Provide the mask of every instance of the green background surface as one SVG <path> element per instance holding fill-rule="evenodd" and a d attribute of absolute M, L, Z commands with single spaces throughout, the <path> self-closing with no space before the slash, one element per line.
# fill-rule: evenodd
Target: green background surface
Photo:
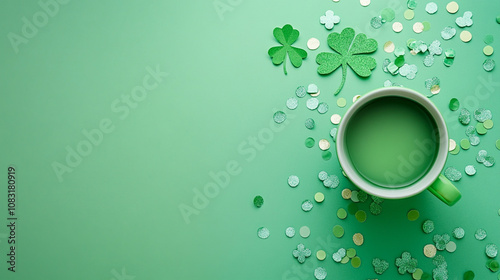
<path fill-rule="evenodd" d="M 450 233 L 457 225 L 466 229 L 466 238 L 457 241 L 458 249 L 454 254 L 445 252 L 450 279 L 460 279 L 466 270 L 475 270 L 477 279 L 497 279 L 497 275 L 486 269 L 485 244 L 500 243 L 498 164 L 488 169 L 474 161 L 480 148 L 500 159 L 500 153 L 493 144 L 499 139 L 500 77 L 497 68 L 489 73 L 482 70 L 484 35 L 495 35 L 494 49 L 500 50 L 500 25 L 494 21 L 500 10 L 500 1 L 458 1 L 461 9 L 454 16 L 445 11 L 446 1 L 437 1 L 440 10 L 432 16 L 424 11 L 426 1 L 419 1 L 414 21 L 403 19 L 406 1 L 376 1 L 366 8 L 357 1 L 210 1 L 69 1 L 15 51 L 8 37 L 11 32 L 22 36 L 23 16 L 31 22 L 41 6 L 34 1 L 8 1 L 1 3 L 0 77 L 1 93 L 0 108 L 2 187 L 0 198 L 0 279 L 133 279 L 267 279 L 314 279 L 312 270 L 319 265 L 327 269 L 329 279 L 411 279 L 410 275 L 399 276 L 393 261 L 406 250 L 418 259 L 420 268 L 429 273 L 435 266 L 422 253 L 423 246 L 432 242 L 432 235 L 425 235 L 419 227 L 424 219 L 434 219 L 437 234 Z M 338 159 L 323 160 L 318 146 L 307 150 L 303 141 L 308 137 L 329 139 L 331 113 L 344 114 L 348 107 L 338 109 L 333 92 L 341 81 L 341 70 L 322 78 L 316 72 L 315 55 L 322 51 L 330 51 L 325 41 L 329 33 L 318 20 L 330 8 L 342 18 L 332 31 L 350 27 L 378 41 L 380 47 L 373 56 L 379 63 L 369 79 L 360 79 L 349 69 L 345 86 L 339 96 L 347 99 L 349 105 L 353 96 L 381 87 L 387 78 L 428 95 L 423 81 L 436 75 L 441 81 L 441 92 L 432 99 L 447 121 L 450 137 L 458 141 L 465 137 L 465 128 L 457 122 L 458 112 L 449 112 L 448 103 L 451 97 L 458 97 L 464 106 L 472 110 L 482 107 L 492 110 L 495 127 L 482 137 L 480 146 L 449 156 L 446 165 L 462 170 L 468 164 L 475 164 L 478 170 L 474 178 L 465 176 L 456 185 L 464 196 L 454 207 L 448 207 L 426 192 L 409 199 L 384 202 L 382 215 L 369 215 L 366 223 L 359 223 L 352 214 L 342 221 L 335 216 L 336 210 L 350 204 L 339 195 L 343 188 L 356 188 L 341 174 Z M 410 37 L 430 43 L 437 38 L 444 48 L 454 48 L 457 53 L 454 66 L 446 68 L 441 55 L 430 69 L 422 65 L 423 56 L 406 55 L 407 61 L 418 66 L 417 79 L 409 80 L 382 72 L 382 60 L 394 56 L 383 51 L 383 43 L 390 40 L 403 47 Z M 294 46 L 306 49 L 306 41 L 313 36 L 322 41 L 319 50 L 311 51 L 301 67 L 295 70 L 287 60 L 288 76 L 284 76 L 282 67 L 272 65 L 266 50 L 278 44 L 272 36 L 273 28 L 291 23 L 301 34 Z M 86 139 L 81 130 L 95 130 L 103 119 L 109 119 L 115 129 L 59 181 L 53 169 L 53 162 L 65 163 L 68 146 L 73 148 Z M 16 273 L 7 271 L 7 169 L 12 164 L 17 170 Z M 210 172 L 219 172 L 236 161 L 239 172 L 197 213 L 184 220 L 178 207 L 192 204 L 196 193 L 213 181 Z M 170 73 L 124 116 L 113 111 L 112 104 L 131 94 L 132 89 L 142 83 L 148 67 Z M 324 116 L 308 110 L 302 98 L 296 111 L 286 110 L 285 103 L 297 86 L 316 82 L 322 92 L 318 98 L 331 106 Z M 441 40 L 440 31 L 469 9 L 473 13 L 472 42 L 462 43 L 458 35 L 448 41 Z M 403 22 L 404 30 L 396 35 L 388 23 L 376 31 L 369 26 L 369 19 L 390 5 L 396 12 L 396 21 Z M 363 262 L 360 268 L 334 263 L 330 255 L 341 247 L 355 247 Z M 325 249 L 328 258 L 320 263 L 312 256 L 302 266 L 290 254 L 300 242 L 312 250 Z M 338 175 L 341 181 L 338 189 L 325 189 L 316 176 L 322 170 Z M 319 191 L 325 192 L 325 201 L 306 214 L 299 205 Z M 292 226 L 297 229 L 304 225 L 311 227 L 311 236 L 305 240 L 298 235 L 290 239 L 284 235 L 285 227 Z M 378 278 L 370 263 L 375 256 L 387 260 L 391 267 Z M 273 113 L 279 108 L 288 114 L 288 122 L 275 127 L 271 121 Z M 431 21 L 431 30 L 416 35 L 411 28 L 415 21 Z M 330 232 L 335 224 L 343 225 L 347 233 L 340 240 Z M 263 225 L 271 230 L 270 239 L 260 240 L 255 233 Z M 481 226 L 489 233 L 485 241 L 476 241 L 473 232 Z M 351 236 L 357 232 L 365 234 L 365 245 L 354 246 Z M 292 173 L 302 180 L 296 189 L 288 187 L 286 181 Z M 422 216 L 415 222 L 407 221 L 406 212 L 417 208 Z M 258 193 L 265 198 L 264 206 L 257 210 L 251 202 Z M 303 126 L 307 117 L 315 118 L 316 128 L 311 132 Z M 267 133 L 273 140 L 251 144 L 253 140 Z M 498 61 L 498 52 L 491 56 Z"/>

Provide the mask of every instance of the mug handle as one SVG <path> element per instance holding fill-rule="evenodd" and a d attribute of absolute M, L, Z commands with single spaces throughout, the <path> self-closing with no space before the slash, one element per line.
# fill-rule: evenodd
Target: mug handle
<path fill-rule="evenodd" d="M 448 205 L 451 206 L 460 200 L 461 196 L 460 192 L 444 175 L 440 174 L 436 181 L 432 185 L 428 187 L 428 190 L 438 198 Z"/>

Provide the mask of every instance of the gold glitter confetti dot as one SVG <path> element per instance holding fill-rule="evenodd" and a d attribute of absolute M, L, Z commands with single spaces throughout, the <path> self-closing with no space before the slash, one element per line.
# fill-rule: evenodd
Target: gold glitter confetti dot
<path fill-rule="evenodd" d="M 394 32 L 398 33 L 402 31 L 403 30 L 403 26 L 401 22 L 394 22 L 392 26 Z"/>
<path fill-rule="evenodd" d="M 313 93 L 308 94 L 313 97 L 316 97 L 320 95 L 320 90 L 317 91 L 319 92 Z"/>
<path fill-rule="evenodd" d="M 434 258 L 436 254 L 437 249 L 436 248 L 433 244 L 429 244 L 424 246 L 424 255 L 429 258 Z"/>
<path fill-rule="evenodd" d="M 414 17 L 414 11 L 410 9 L 409 9 L 405 11 L 404 14 L 404 18 L 407 20 L 412 20 Z"/>
<path fill-rule="evenodd" d="M 326 257 L 326 252 L 323 250 L 318 250 L 316 253 L 316 255 L 317 259 L 321 261 L 325 259 Z"/>
<path fill-rule="evenodd" d="M 337 101 L 337 103 L 338 107 L 342 108 L 346 106 L 346 102 L 347 103 L 345 98 L 339 98 Z"/>
<path fill-rule="evenodd" d="M 413 31 L 416 33 L 421 33 L 424 29 L 424 25 L 420 22 L 416 22 L 413 26 Z"/>
<path fill-rule="evenodd" d="M 393 42 L 391 41 L 387 41 L 384 45 L 384 51 L 388 53 L 391 53 L 395 50 L 395 46 Z"/>
<path fill-rule="evenodd" d="M 491 56 L 493 54 L 494 50 L 492 46 L 488 45 L 483 48 L 483 53 L 487 56 Z"/>
<path fill-rule="evenodd" d="M 457 246 L 455 242 L 451 241 L 447 243 L 446 246 L 446 251 L 450 252 L 451 253 L 455 252 L 457 248 Z"/>
<path fill-rule="evenodd" d="M 432 91 L 430 92 L 434 95 L 439 93 L 440 91 L 440 85 L 433 85 L 430 90 Z"/>
<path fill-rule="evenodd" d="M 454 14 L 459 10 L 459 6 L 457 2 L 453 1 L 447 4 L 446 9 L 449 13 Z"/>
<path fill-rule="evenodd" d="M 347 217 L 347 211 L 343 208 L 339 208 L 337 212 L 337 216 L 338 218 L 343 220 L 344 219 Z"/>
<path fill-rule="evenodd" d="M 451 139 L 449 139 L 449 150 L 450 152 L 454 150 L 455 149 L 457 145 L 455 140 Z"/>
<path fill-rule="evenodd" d="M 341 120 L 341 116 L 337 114 L 333 114 L 331 117 L 331 122 L 334 124 L 339 124 Z"/>
<path fill-rule="evenodd" d="M 355 245 L 359 246 L 363 245 L 364 241 L 364 236 L 360 233 L 355 233 L 353 236 L 353 241 Z"/>
<path fill-rule="evenodd" d="M 347 189 L 343 189 L 341 195 L 342 193 L 342 197 L 347 200 L 351 199 L 352 192 L 351 190 L 346 188 Z"/>
<path fill-rule="evenodd" d="M 360 2 L 361 6 L 365 7 L 369 5 L 370 5 L 371 1 L 372 0 L 360 0 Z"/>
<path fill-rule="evenodd" d="M 324 194 L 320 192 L 317 192 L 314 197 L 315 201 L 319 203 L 323 202 L 325 198 Z"/>
<path fill-rule="evenodd" d="M 494 122 L 493 124 L 493 120 L 489 119 L 490 120 L 485 120 L 483 123 L 484 128 L 489 129 L 493 128 Z"/>
<path fill-rule="evenodd" d="M 319 142 L 319 148 L 324 151 L 329 149 L 330 148 L 330 144 L 328 140 L 325 139 L 321 139 Z"/>
<path fill-rule="evenodd" d="M 472 35 L 469 31 L 465 30 L 460 33 L 460 38 L 463 42 L 467 42 L 471 41 L 472 37 Z"/>
<path fill-rule="evenodd" d="M 310 38 L 307 42 L 307 47 L 311 50 L 316 50 L 320 45 L 320 41 L 316 38 Z"/>

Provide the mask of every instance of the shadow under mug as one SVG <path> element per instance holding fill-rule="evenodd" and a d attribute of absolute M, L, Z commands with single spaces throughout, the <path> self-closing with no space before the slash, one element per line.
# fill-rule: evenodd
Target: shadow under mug
<path fill-rule="evenodd" d="M 447 158 L 449 141 L 445 121 L 435 105 L 425 96 L 415 91 L 400 87 L 388 87 L 372 91 L 359 98 L 348 110 L 341 121 L 337 135 L 336 145 L 338 158 L 342 168 L 346 175 L 356 186 L 370 194 L 387 199 L 401 199 L 416 195 L 426 189 L 448 205 L 454 205 L 461 197 L 461 193 L 446 177 L 441 174 Z M 431 141 L 427 139 L 419 140 L 420 136 L 433 138 L 433 145 L 428 145 L 427 151 L 421 151 L 422 147 L 418 141 Z M 428 152 L 426 157 L 424 152 Z"/>

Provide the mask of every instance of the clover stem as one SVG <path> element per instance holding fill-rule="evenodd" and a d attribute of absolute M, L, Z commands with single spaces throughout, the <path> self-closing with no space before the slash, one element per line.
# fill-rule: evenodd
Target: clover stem
<path fill-rule="evenodd" d="M 347 70 L 347 66 L 344 62 L 342 65 L 342 79 L 341 83 L 339 87 L 334 94 L 335 95 L 337 95 L 342 89 L 345 83 Z"/>
<path fill-rule="evenodd" d="M 286 64 L 286 56 L 283 62 L 283 64 L 284 74 L 287 75 Z"/>

